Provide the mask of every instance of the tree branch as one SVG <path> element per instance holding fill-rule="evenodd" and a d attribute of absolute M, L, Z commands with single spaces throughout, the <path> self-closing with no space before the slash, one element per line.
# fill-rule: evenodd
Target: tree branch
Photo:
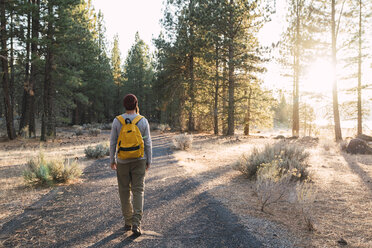
<path fill-rule="evenodd" d="M 335 37 L 336 41 L 337 41 L 338 34 L 340 25 L 341 17 L 343 13 L 344 3 L 345 5 L 346 0 L 344 0 L 342 4 L 342 5 L 339 16 L 337 26 Z"/>

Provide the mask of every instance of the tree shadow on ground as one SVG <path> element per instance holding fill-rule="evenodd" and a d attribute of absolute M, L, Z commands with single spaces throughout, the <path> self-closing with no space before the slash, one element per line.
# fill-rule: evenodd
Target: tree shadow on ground
<path fill-rule="evenodd" d="M 342 153 L 342 154 L 350 169 L 356 174 L 357 174 L 366 187 L 369 189 L 371 196 L 372 194 L 372 179 L 368 174 L 367 172 L 362 169 L 357 160 L 357 156 L 355 155 L 351 155 L 346 153 Z"/>
<path fill-rule="evenodd" d="M 108 208 L 119 207 L 119 203 L 108 203 L 102 204 L 102 200 L 108 195 L 108 190 L 111 186 L 102 187 L 97 180 L 102 181 L 108 179 L 115 178 L 115 172 L 107 169 L 102 169 L 102 163 L 108 163 L 108 159 L 101 159 L 94 162 L 89 166 L 85 168 L 83 178 L 84 183 L 57 187 L 52 189 L 40 199 L 29 206 L 25 208 L 24 212 L 16 216 L 11 220 L 4 224 L 1 229 L 0 241 L 4 242 L 4 245 L 11 247 L 19 245 L 19 236 L 23 236 L 21 245 L 32 246 L 38 243 L 43 246 L 47 246 L 51 244 L 45 243 L 55 239 L 55 245 L 61 245 L 57 239 L 66 238 L 62 235 L 70 236 L 75 232 L 81 234 L 78 229 L 82 230 L 91 229 L 87 234 L 93 234 L 104 229 L 100 228 L 91 228 L 95 226 L 86 227 L 86 223 L 88 223 L 95 219 L 99 221 L 101 213 L 105 211 L 110 212 Z M 44 236 L 48 230 L 54 233 L 43 242 L 37 239 Z M 104 221 L 97 226 L 111 226 L 115 222 L 109 221 Z M 75 239 L 77 240 L 85 238 L 82 236 Z M 120 220 L 119 214 L 114 218 Z M 116 200 L 115 196 L 110 197 Z"/>

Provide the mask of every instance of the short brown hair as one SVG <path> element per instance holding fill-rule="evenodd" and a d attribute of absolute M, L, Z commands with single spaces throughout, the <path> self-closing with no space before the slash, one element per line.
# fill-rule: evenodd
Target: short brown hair
<path fill-rule="evenodd" d="M 135 110 L 138 104 L 138 102 L 137 97 L 133 94 L 128 94 L 124 97 L 123 102 L 123 104 L 126 110 Z"/>

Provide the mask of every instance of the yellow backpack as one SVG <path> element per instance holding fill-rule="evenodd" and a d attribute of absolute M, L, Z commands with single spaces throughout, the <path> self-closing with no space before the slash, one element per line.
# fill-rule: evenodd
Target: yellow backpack
<path fill-rule="evenodd" d="M 120 115 L 116 117 L 122 125 L 118 139 L 117 144 L 117 148 L 118 158 L 121 159 L 135 158 L 139 158 L 144 156 L 144 142 L 141 134 L 137 124 L 144 116 L 139 115 L 135 117 L 132 121 L 128 118 L 125 119 Z"/>

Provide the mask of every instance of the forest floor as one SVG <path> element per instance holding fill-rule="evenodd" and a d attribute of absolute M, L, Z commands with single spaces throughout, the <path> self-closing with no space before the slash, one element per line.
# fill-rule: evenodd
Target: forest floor
<path fill-rule="evenodd" d="M 45 142 L 40 142 L 39 139 L 32 139 L 18 138 L 12 141 L 4 140 L 0 142 L 0 183 L 1 187 L 0 192 L 0 225 L 13 216 L 22 212 L 31 204 L 39 199 L 51 189 L 47 188 L 32 188 L 25 184 L 23 180 L 22 173 L 26 168 L 26 163 L 41 152 L 48 158 L 54 158 L 58 157 L 78 160 L 83 170 L 91 162 L 85 158 L 84 151 L 88 144 L 92 146 L 99 144 L 106 144 L 108 140 L 109 131 L 104 131 L 96 137 L 85 134 L 81 136 L 74 135 L 74 130 L 68 128 L 58 130 L 58 134 L 56 139 Z"/>
<path fill-rule="evenodd" d="M 315 226 L 315 232 L 308 232 L 300 214 L 289 202 L 281 202 L 268 207 L 268 213 L 261 212 L 254 191 L 254 182 L 247 179 L 233 166 L 239 156 L 250 151 L 254 147 L 276 142 L 273 138 L 244 137 L 234 138 L 218 137 L 207 134 L 194 134 L 193 148 L 187 151 L 171 151 L 171 139 L 176 134 L 170 133 L 162 134 L 157 132 L 153 134 L 154 144 L 154 164 L 146 179 L 144 230 L 148 230 L 143 237 L 130 244 L 121 236 L 119 202 L 117 194 L 115 174 L 108 169 L 108 159 L 88 160 L 84 158 L 84 149 L 88 144 L 93 145 L 107 142 L 110 131 L 105 131 L 96 137 L 86 136 L 74 136 L 70 130 L 63 130 L 56 139 L 40 146 L 40 142 L 31 139 L 20 139 L 10 142 L 0 142 L 0 230 L 0 246 L 63 246 L 67 244 L 73 247 L 108 247 L 128 245 L 132 247 L 150 247 L 157 244 L 163 247 L 176 247 L 191 246 L 210 247 L 219 243 L 221 247 L 240 247 L 250 241 L 252 247 L 335 247 L 341 238 L 347 241 L 348 245 L 343 247 L 372 247 L 372 155 L 350 155 L 340 151 L 336 145 L 325 143 L 302 144 L 311 154 L 309 162 L 312 180 L 317 189 L 317 197 L 311 208 Z M 41 148 L 46 157 L 62 156 L 78 160 L 84 172 L 82 179 L 74 185 L 62 185 L 51 188 L 32 188 L 25 185 L 22 178 L 22 173 L 28 160 L 39 153 Z M 96 224 L 98 218 L 102 219 L 102 227 L 93 229 Z M 73 230 L 70 235 L 66 231 L 77 226 L 79 230 Z M 235 235 L 251 237 L 248 240 Z M 86 216 L 80 216 L 82 212 L 88 212 Z M 173 232 L 174 236 L 166 235 Z"/>
<path fill-rule="evenodd" d="M 372 155 L 351 155 L 344 152 L 333 142 L 325 140 L 313 143 L 296 142 L 299 146 L 304 146 L 310 154 L 309 165 L 310 176 L 317 192 L 315 202 L 309 206 L 311 216 L 314 222 L 315 231 L 309 233 L 301 214 L 291 203 L 285 201 L 271 205 L 266 213 L 262 213 L 254 189 L 254 182 L 244 177 L 241 172 L 236 170 L 234 164 L 242 154 L 249 154 L 253 147 L 262 147 L 266 144 L 278 142 L 274 139 L 261 136 L 247 138 L 243 136 L 229 140 L 206 134 L 193 135 L 193 148 L 188 151 L 178 151 L 174 155 L 191 177 L 203 183 L 204 190 L 226 205 L 232 212 L 239 216 L 240 222 L 248 227 L 252 225 L 252 217 L 269 220 L 283 227 L 291 232 L 296 241 L 296 247 L 338 247 L 342 238 L 348 245 L 342 247 L 372 247 Z M 262 235 L 270 231 L 271 226 L 262 226 Z M 226 173 L 216 173 L 222 170 Z"/>

